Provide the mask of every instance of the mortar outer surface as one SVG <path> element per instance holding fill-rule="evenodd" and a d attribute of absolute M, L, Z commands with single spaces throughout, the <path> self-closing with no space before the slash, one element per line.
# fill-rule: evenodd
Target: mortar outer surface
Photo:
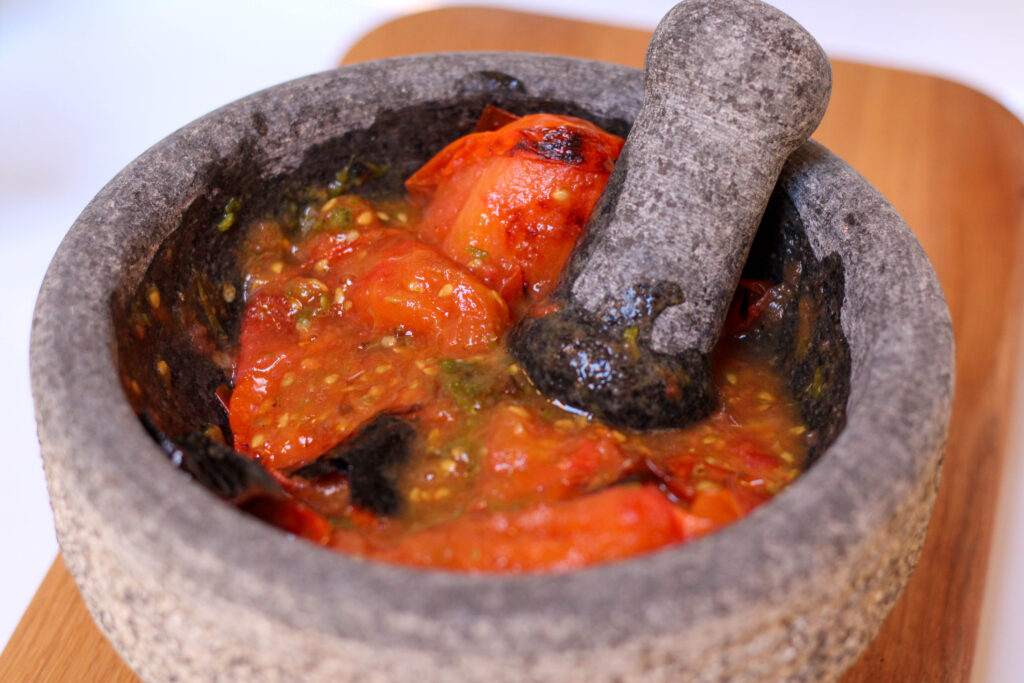
<path fill-rule="evenodd" d="M 818 463 L 789 489 L 742 521 L 705 539 L 627 561 L 564 574 L 478 576 L 377 565 L 304 544 L 223 504 L 173 468 L 131 411 L 118 381 L 110 307 L 114 295 L 137 284 L 158 245 L 177 225 L 183 209 L 203 189 L 210 167 L 247 144 L 270 176 L 295 169 L 304 148 L 371 123 L 381 111 L 463 97 L 475 74 L 494 72 L 515 76 L 529 97 L 574 102 L 595 113 L 631 120 L 643 96 L 640 71 L 551 56 L 462 54 L 406 58 L 358 65 L 277 86 L 227 106 L 176 132 L 137 159 L 100 192 L 72 227 L 49 269 L 37 302 L 32 339 L 31 373 L 42 449 L 62 551 L 97 622 L 129 663 L 148 680 L 440 680 L 446 673 L 479 680 L 586 678 L 741 680 L 836 678 L 868 642 L 905 582 L 920 549 L 934 494 L 952 393 L 952 337 L 948 311 L 921 247 L 885 200 L 849 167 L 813 143 L 801 149 L 784 169 L 782 181 L 797 206 L 815 250 L 839 253 L 847 267 L 843 321 L 854 364 L 847 427 Z"/>

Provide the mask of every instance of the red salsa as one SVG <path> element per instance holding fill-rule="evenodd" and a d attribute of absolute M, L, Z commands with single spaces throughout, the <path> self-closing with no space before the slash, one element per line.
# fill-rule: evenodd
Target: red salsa
<path fill-rule="evenodd" d="M 577 118 L 542 114 L 520 117 L 489 112 L 490 128 L 453 141 L 406 181 L 408 198 L 374 201 L 352 194 L 321 193 L 301 209 L 298 228 L 271 217 L 248 227 L 243 249 L 246 305 L 229 409 L 235 449 L 259 461 L 301 505 L 251 511 L 311 540 L 363 557 L 418 566 L 484 571 L 560 570 L 621 558 L 698 537 L 744 516 L 798 476 L 805 455 L 804 427 L 782 381 L 742 334 L 772 292 L 766 283 L 744 282 L 745 304 L 731 314 L 715 355 L 715 380 L 722 399 L 719 411 L 691 428 L 642 433 L 614 429 L 545 398 L 535 389 L 505 349 L 504 335 L 523 315 L 540 315 L 622 148 L 623 140 Z M 383 508 L 367 505 L 357 487 L 360 469 L 319 467 L 334 449 L 359 440 L 383 417 L 409 427 L 402 462 L 382 463 L 393 501 Z"/>

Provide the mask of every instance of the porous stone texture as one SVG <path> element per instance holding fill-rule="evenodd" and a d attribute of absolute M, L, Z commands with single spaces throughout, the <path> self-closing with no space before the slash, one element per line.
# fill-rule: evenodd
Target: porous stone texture
<path fill-rule="evenodd" d="M 837 253 L 845 268 L 842 328 L 849 342 L 852 370 L 846 429 L 799 480 L 749 517 L 709 537 L 630 560 L 563 574 L 483 576 L 385 566 L 324 550 L 259 522 L 223 503 L 172 466 L 141 425 L 122 387 L 114 311 L 141 283 L 161 243 L 177 229 L 197 251 L 214 240 L 188 212 L 304 175 L 307 164 L 338 168 L 356 145 L 399 145 L 381 132 L 400 111 L 418 111 L 416 126 L 430 142 L 408 141 L 396 174 L 428 158 L 430 145 L 460 130 L 487 100 L 517 112 L 547 108 L 590 117 L 613 128 L 629 124 L 642 102 L 642 74 L 634 69 L 548 56 L 464 54 L 414 57 L 360 65 L 287 83 L 229 105 L 172 134 L 126 168 L 87 207 L 59 248 L 39 294 L 32 335 L 31 372 L 42 451 L 62 552 L 96 621 L 131 667 L 147 681 L 734 680 L 835 680 L 875 633 L 916 562 L 934 496 L 952 393 L 953 344 L 949 316 L 935 277 L 919 245 L 886 201 L 850 168 L 818 145 L 806 144 L 791 158 L 780 177 L 818 259 Z M 171 373 L 170 383 L 184 381 L 185 364 Z"/>
<path fill-rule="evenodd" d="M 817 41 L 787 15 L 757 0 L 689 0 L 676 5 L 656 27 L 645 61 L 645 100 L 579 249 L 575 252 L 559 295 L 565 305 L 551 316 L 526 319 L 513 338 L 512 349 L 532 380 L 545 392 L 618 426 L 644 429 L 678 427 L 706 416 L 715 404 L 710 375 L 710 357 L 747 254 L 784 160 L 814 131 L 825 112 L 832 84 L 829 61 Z M 625 329 L 632 329 L 629 349 L 622 348 Z M 648 306 L 636 306 L 636 299 L 650 299 Z"/>

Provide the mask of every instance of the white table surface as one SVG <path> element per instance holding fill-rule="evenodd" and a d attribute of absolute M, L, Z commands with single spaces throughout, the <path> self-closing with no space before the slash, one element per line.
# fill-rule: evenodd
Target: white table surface
<path fill-rule="evenodd" d="M 149 1 L 95 0 L 91 2 L 0 0 L 0 255 L 0 291 L 4 300 L 0 331 L 0 420 L 5 478 L 0 511 L 0 647 L 8 639 L 57 552 L 36 440 L 28 375 L 28 341 L 33 303 L 48 261 L 66 230 L 91 197 L 124 165 L 165 135 L 217 106 L 264 87 L 331 67 L 357 37 L 395 15 L 452 3 L 423 0 L 294 0 L 290 2 L 227 0 Z M 842 4 L 815 0 L 778 0 L 775 4 L 806 26 L 831 55 L 942 75 L 976 87 L 1024 118 L 1024 2 L 1017 0 L 853 0 Z M 1024 632 L 1024 498 L 1002 495 L 974 680 L 1019 682 L 1019 643 Z M 510 0 L 500 3 L 477 0 L 482 4 L 652 28 L 673 0 Z M 1023 431 L 1017 431 L 1003 489 L 1024 490 Z"/>

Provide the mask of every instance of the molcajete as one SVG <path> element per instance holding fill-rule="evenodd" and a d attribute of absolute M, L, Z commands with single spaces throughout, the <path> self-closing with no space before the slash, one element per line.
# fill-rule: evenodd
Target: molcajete
<path fill-rule="evenodd" d="M 207 354 L 193 354 L 184 337 L 133 348 L 121 342 L 126 309 L 147 277 L 158 277 L 164 293 L 194 291 L 196 273 L 226 281 L 240 277 L 230 255 L 235 232 L 213 230 L 229 198 L 241 197 L 244 216 L 258 216 L 281 190 L 328 178 L 354 153 L 391 161 L 379 189 L 392 189 L 445 142 L 465 131 L 488 102 L 517 113 L 543 110 L 582 116 L 623 135 L 643 98 L 641 71 L 546 55 L 459 54 L 412 57 L 358 65 L 283 84 L 226 106 L 169 136 L 127 167 L 87 206 L 53 259 L 37 303 L 32 342 L 32 380 L 45 467 L 63 556 L 97 622 L 129 664 L 146 680 L 682 680 L 835 679 L 858 656 L 896 600 L 918 557 L 935 495 L 952 394 L 953 343 L 948 310 L 924 252 L 898 215 L 864 179 L 818 144 L 808 142 L 788 160 L 774 194 L 747 267 L 768 274 L 797 257 L 826 310 L 809 356 L 790 357 L 785 367 L 816 437 L 813 464 L 795 483 L 749 517 L 710 537 L 627 561 L 561 574 L 483 576 L 378 565 L 327 551 L 265 525 L 227 505 L 176 469 L 142 426 L 135 410 L 143 406 L 173 431 L 218 419 L 212 390 L 221 380 L 241 309 L 225 303 L 218 344 Z M 173 382 L 165 383 L 153 362 L 163 350 Z M 141 387 L 132 399 L 122 381 L 131 374 Z"/>

